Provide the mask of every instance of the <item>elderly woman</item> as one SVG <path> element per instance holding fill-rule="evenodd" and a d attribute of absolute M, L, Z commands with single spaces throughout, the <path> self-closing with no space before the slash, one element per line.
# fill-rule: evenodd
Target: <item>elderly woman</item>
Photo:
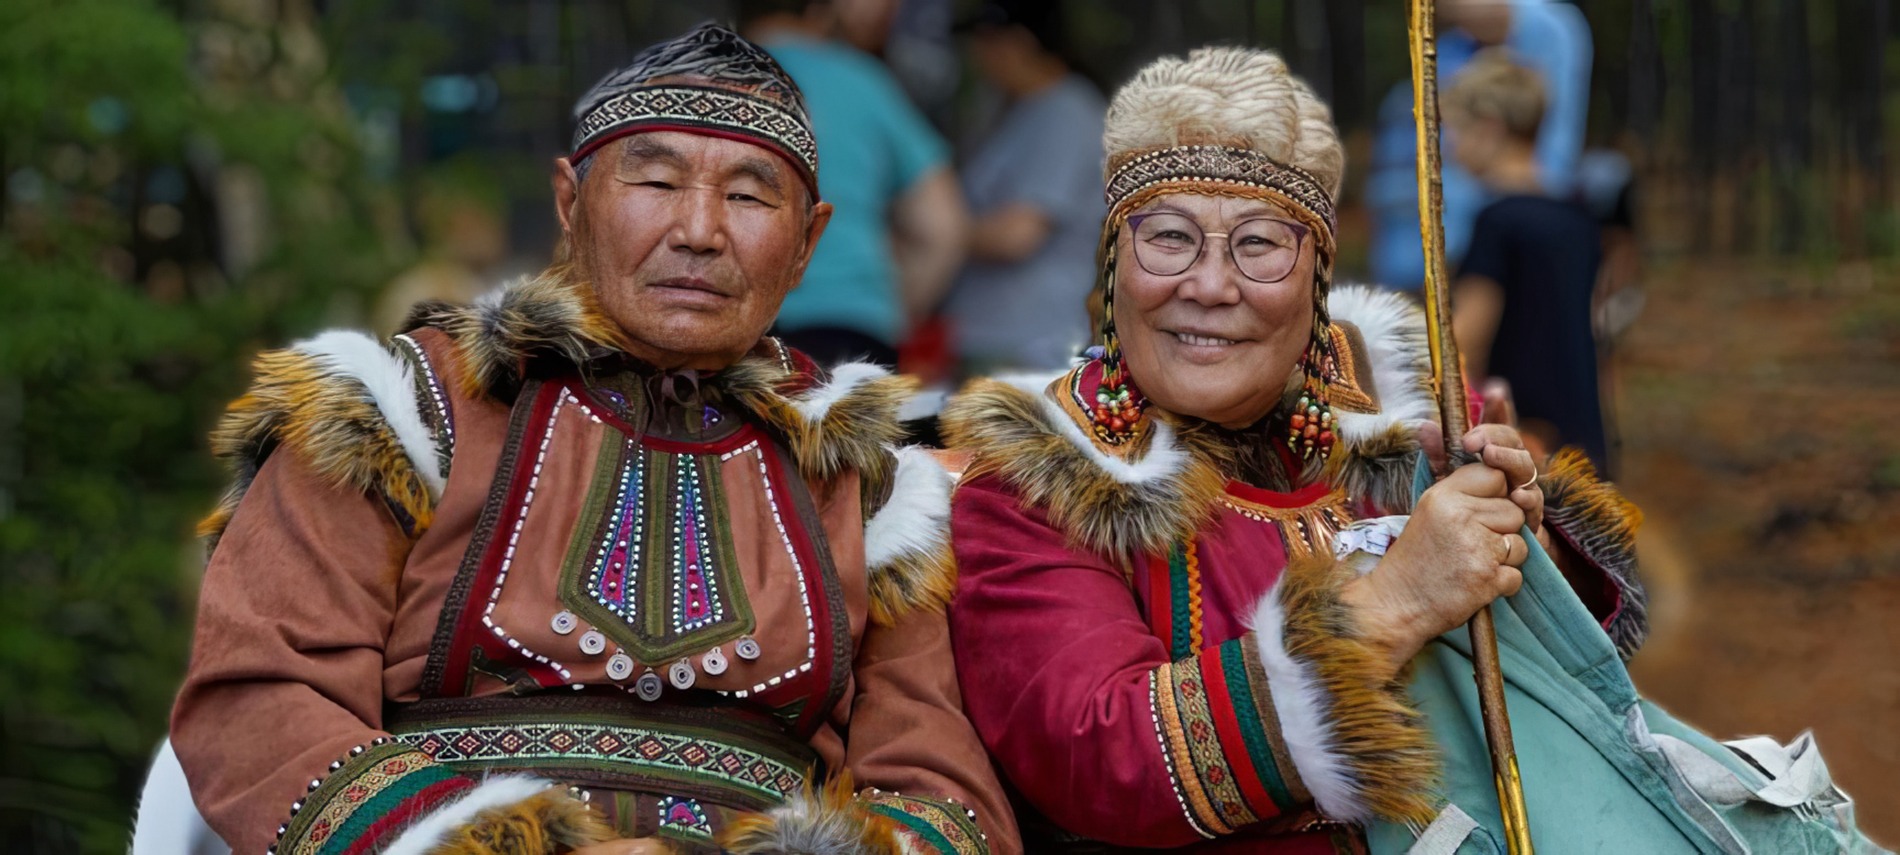
<path fill-rule="evenodd" d="M 1411 501 L 1418 452 L 1439 449 L 1421 313 L 1403 298 L 1330 285 L 1337 195 L 1345 160 L 1327 109 L 1271 52 L 1219 47 L 1153 63 L 1115 95 L 1106 126 L 1108 216 L 1102 245 L 1103 347 L 1061 376 L 978 381 L 945 411 L 946 437 L 970 459 L 953 499 L 950 527 L 960 578 L 950 617 L 965 703 L 977 730 L 1024 802 L 1030 852 L 1200 845 L 1199 851 L 1333 852 L 1371 818 L 1429 821 L 1435 752 L 1398 679 L 1405 664 L 1424 644 L 1519 585 L 1527 522 L 1627 652 L 1640 638 L 1640 594 L 1630 576 L 1629 513 L 1576 455 L 1565 455 L 1541 479 L 1513 429 L 1490 423 L 1454 440 L 1477 457 Z"/>

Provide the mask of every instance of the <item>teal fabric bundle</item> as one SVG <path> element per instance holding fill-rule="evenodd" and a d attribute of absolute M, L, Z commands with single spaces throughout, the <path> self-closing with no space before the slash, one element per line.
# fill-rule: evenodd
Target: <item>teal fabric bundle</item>
<path fill-rule="evenodd" d="M 1851 802 L 1831 784 L 1814 743 L 1806 735 L 1785 747 L 1763 738 L 1724 744 L 1696 731 L 1639 696 L 1615 648 L 1527 529 L 1531 552 L 1520 593 L 1494 605 L 1508 703 L 1534 847 L 1540 855 L 1556 853 L 1803 853 L 1880 852 L 1855 830 Z M 1477 697 L 1468 632 L 1460 627 L 1433 642 L 1415 659 L 1410 687 L 1443 753 L 1445 812 L 1428 828 L 1383 823 L 1367 830 L 1373 853 L 1503 853 L 1505 840 Z M 1429 474 L 1421 470 L 1418 491 L 1429 485 Z"/>

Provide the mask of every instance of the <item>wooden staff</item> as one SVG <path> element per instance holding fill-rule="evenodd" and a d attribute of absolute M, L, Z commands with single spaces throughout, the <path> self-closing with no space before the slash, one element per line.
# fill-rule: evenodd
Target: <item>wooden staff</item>
<path fill-rule="evenodd" d="M 1452 326 L 1450 285 L 1445 262 L 1437 93 L 1434 0 L 1410 0 L 1408 31 L 1413 85 L 1419 208 L 1424 259 L 1424 286 L 1432 369 L 1448 453 L 1469 428 L 1468 400 Z M 1468 622 L 1481 709 L 1508 847 L 1512 855 L 1532 855 L 1532 845 L 1506 703 L 1492 607 L 1487 604 Z"/>

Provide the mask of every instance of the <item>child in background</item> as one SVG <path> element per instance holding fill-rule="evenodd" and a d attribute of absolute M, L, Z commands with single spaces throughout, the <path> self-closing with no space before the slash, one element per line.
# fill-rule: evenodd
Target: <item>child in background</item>
<path fill-rule="evenodd" d="M 1518 65 L 1500 51 L 1486 51 L 1459 73 L 1443 99 L 1453 158 L 1483 183 L 1493 199 L 1478 215 L 1470 245 L 1453 286 L 1454 328 L 1466 369 L 1472 378 L 1500 378 L 1509 383 L 1523 436 L 1535 455 L 1547 456 L 1566 444 L 1581 447 L 1603 473 L 1608 471 L 1607 449 L 1598 382 L 1597 355 L 1592 328 L 1592 302 L 1601 256 L 1599 226 L 1580 205 L 1548 196 L 1540 179 L 1535 146 L 1546 100 L 1536 72 Z"/>

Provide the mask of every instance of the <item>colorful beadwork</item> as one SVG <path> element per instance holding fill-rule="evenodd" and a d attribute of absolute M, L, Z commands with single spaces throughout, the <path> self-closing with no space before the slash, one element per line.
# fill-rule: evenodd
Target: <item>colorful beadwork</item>
<path fill-rule="evenodd" d="M 562 573 L 562 602 L 608 636 L 641 663 L 653 666 L 733 640 L 754 629 L 744 586 L 733 575 L 737 570 L 719 482 L 721 455 L 673 453 L 645 447 L 630 437 L 603 448 Z"/>
<path fill-rule="evenodd" d="M 941 855 L 983 855 L 989 851 L 986 837 L 976 825 L 974 812 L 948 800 L 904 795 L 873 790 L 865 794 L 865 800 L 872 811 L 893 820 Z"/>
<path fill-rule="evenodd" d="M 596 602 L 626 620 L 634 621 L 636 609 L 628 596 L 629 568 L 641 568 L 645 537 L 642 503 L 645 474 L 644 456 L 631 449 L 628 455 L 633 464 L 622 468 L 619 487 L 609 515 L 610 524 L 598 547 L 598 557 L 588 575 L 588 592 Z"/>
<path fill-rule="evenodd" d="M 680 784 L 719 785 L 738 791 L 747 804 L 776 804 L 798 791 L 805 783 L 804 769 L 789 758 L 776 758 L 759 749 L 706 733 L 676 732 L 654 728 L 582 722 L 517 723 L 427 727 L 398 734 L 397 738 L 439 763 L 513 766 L 557 764 Z"/>
<path fill-rule="evenodd" d="M 672 608 L 669 617 L 674 632 L 682 633 L 702 628 L 724 619 L 724 608 L 717 596 L 717 577 L 708 571 L 713 552 L 707 522 L 704 492 L 701 488 L 699 465 L 678 465 L 674 494 L 676 498 L 673 540 L 675 577 Z"/>
<path fill-rule="evenodd" d="M 658 833 L 662 836 L 675 836 L 705 842 L 711 841 L 713 837 L 713 828 L 703 807 L 694 799 L 669 796 L 660 801 L 658 806 L 659 824 Z"/>
<path fill-rule="evenodd" d="M 1301 557 L 1317 553 L 1330 554 L 1333 537 L 1353 520 L 1346 512 L 1346 497 L 1343 491 L 1334 489 L 1307 505 L 1292 507 L 1277 507 L 1245 499 L 1228 492 L 1219 499 L 1223 506 L 1251 520 L 1271 523 L 1276 526 L 1290 556 Z"/>
<path fill-rule="evenodd" d="M 1071 402 L 1086 418 L 1096 439 L 1111 446 L 1124 445 L 1139 436 L 1147 403 L 1122 367 L 1112 366 L 1106 358 L 1088 362 L 1069 374 L 1067 383 Z"/>
<path fill-rule="evenodd" d="M 1182 807 L 1191 825 L 1204 833 L 1222 834 L 1278 815 L 1294 807 L 1297 784 L 1288 784 L 1291 766 L 1279 758 L 1285 757 L 1263 671 L 1259 668 L 1251 634 L 1161 667 L 1150 676 L 1151 699 L 1160 745 Z"/>
<path fill-rule="evenodd" d="M 301 855 L 340 855 L 347 852 L 367 851 L 394 838 L 395 832 L 431 809 L 473 787 L 475 782 L 431 761 L 426 755 L 403 745 L 379 738 L 375 744 L 354 749 L 350 758 L 333 763 L 330 775 L 313 781 L 310 793 L 292 806 L 290 819 L 281 830 L 273 851 Z"/>

